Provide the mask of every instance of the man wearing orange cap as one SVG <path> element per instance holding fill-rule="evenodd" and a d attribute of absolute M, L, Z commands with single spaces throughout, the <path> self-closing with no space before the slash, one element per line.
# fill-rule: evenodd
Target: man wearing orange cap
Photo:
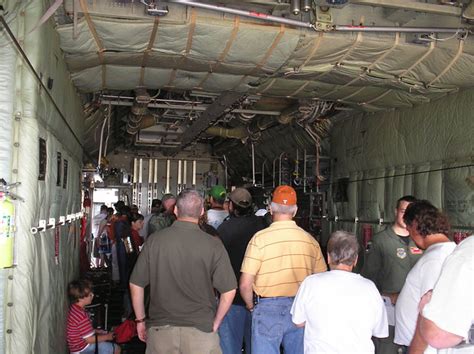
<path fill-rule="evenodd" d="M 248 310 L 252 311 L 252 353 L 280 353 L 280 346 L 283 345 L 285 353 L 302 354 L 304 350 L 304 329 L 296 327 L 292 321 L 290 312 L 294 298 L 302 281 L 310 274 L 324 272 L 327 268 L 318 243 L 312 236 L 296 225 L 293 219 L 297 211 L 297 199 L 296 192 L 292 187 L 283 185 L 276 188 L 274 192 L 270 210 L 273 222 L 269 227 L 255 234 L 249 242 L 241 269 L 240 292 Z M 257 298 L 257 304 L 254 308 L 253 291 Z"/>

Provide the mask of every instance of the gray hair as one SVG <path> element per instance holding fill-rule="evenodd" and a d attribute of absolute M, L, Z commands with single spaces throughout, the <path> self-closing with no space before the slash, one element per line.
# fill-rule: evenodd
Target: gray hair
<path fill-rule="evenodd" d="M 293 216 L 296 212 L 297 210 L 297 205 L 286 205 L 280 204 L 273 202 L 271 202 L 271 210 L 273 214 L 285 214 Z"/>
<path fill-rule="evenodd" d="M 198 219 L 201 215 L 203 207 L 203 199 L 199 193 L 199 192 L 194 189 L 188 189 L 185 189 L 178 195 L 176 203 L 178 217 L 185 217 Z"/>
<path fill-rule="evenodd" d="M 331 265 L 336 265 L 340 264 L 349 265 L 353 265 L 357 258 L 359 250 L 359 244 L 357 239 L 355 235 L 351 233 L 344 231 L 335 231 L 331 236 L 328 242 L 327 246 L 327 250 L 328 254 L 331 258 Z"/>

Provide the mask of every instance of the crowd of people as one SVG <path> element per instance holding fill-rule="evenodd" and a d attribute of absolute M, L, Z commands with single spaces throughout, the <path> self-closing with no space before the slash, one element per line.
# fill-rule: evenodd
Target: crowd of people
<path fill-rule="evenodd" d="M 353 353 L 399 354 L 434 353 L 442 347 L 456 353 L 474 353 L 474 347 L 465 340 L 474 321 L 474 236 L 457 245 L 450 240 L 450 225 L 446 215 L 428 201 L 409 196 L 402 197 L 396 202 L 394 223 L 373 237 L 364 253 L 364 260 L 360 260 L 360 242 L 354 234 L 344 231 L 335 231 L 329 239 L 325 256 L 314 237 L 297 225 L 294 218 L 298 210 L 296 190 L 283 184 L 274 190 L 268 211 L 271 215 L 271 221 L 259 210 L 256 215 L 251 193 L 245 188 L 236 188 L 229 195 L 223 186 L 213 186 L 209 192 L 209 206 L 206 211 L 204 199 L 197 190 L 185 189 L 176 197 L 167 193 L 161 200 L 152 200 L 152 214 L 144 217 L 120 201 L 115 204 L 116 213 L 103 206 L 97 226 L 99 265 L 111 265 L 114 277 L 124 289 L 130 289 L 125 298 L 127 314 L 133 313 L 139 338 L 147 344 L 147 353 L 195 353 L 252 354 Z M 73 313 L 77 318 L 78 306 L 88 301 L 91 290 L 87 287 L 79 292 L 75 290 L 68 323 Z M 90 326 L 85 326 L 81 344 L 85 350 L 91 346 L 93 333 Z M 111 243 L 110 251 L 101 240 L 104 232 Z M 358 262 L 363 262 L 360 274 L 352 272 Z M 102 333 L 101 341 L 110 339 Z"/>

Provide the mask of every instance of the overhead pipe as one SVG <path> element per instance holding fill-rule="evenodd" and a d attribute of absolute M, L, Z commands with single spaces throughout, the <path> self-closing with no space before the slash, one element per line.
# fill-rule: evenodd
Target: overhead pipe
<path fill-rule="evenodd" d="M 199 8 L 233 14 L 235 15 L 257 19 L 265 21 L 270 22 L 285 24 L 298 27 L 313 28 L 313 24 L 309 23 L 270 15 L 254 11 L 243 10 L 237 9 L 214 5 L 194 1 L 182 0 L 170 0 L 167 2 L 181 4 L 194 7 Z"/>
<path fill-rule="evenodd" d="M 170 100 L 166 99 L 151 99 L 151 101 L 148 105 L 148 108 L 158 108 L 174 110 L 186 110 L 198 112 L 205 112 L 209 106 L 208 104 L 202 104 L 201 102 L 197 101 Z M 116 106 L 133 106 L 133 97 L 126 96 L 106 95 L 101 95 L 100 104 L 110 104 Z M 256 110 L 250 109 L 243 109 L 237 108 L 232 110 L 232 113 L 248 115 L 260 115 L 279 116 L 281 112 L 277 111 Z"/>
<path fill-rule="evenodd" d="M 402 33 L 450 33 L 467 34 L 470 30 L 466 28 L 453 28 L 431 27 L 407 27 L 385 26 L 363 26 L 341 25 L 334 25 L 332 30 L 339 32 L 366 32 L 397 33 L 395 32 Z"/>
<path fill-rule="evenodd" d="M 230 8 L 187 0 L 170 0 L 167 2 L 190 6 L 210 10 L 237 15 L 274 23 L 284 24 L 297 27 L 309 28 L 314 30 L 319 31 L 312 23 L 304 22 L 276 16 L 269 15 L 253 11 L 243 10 Z M 398 27 L 366 26 L 332 25 L 332 31 L 341 32 L 382 32 L 395 33 L 397 32 L 404 33 L 468 33 L 470 29 L 464 28 L 453 28 L 431 27 Z"/>

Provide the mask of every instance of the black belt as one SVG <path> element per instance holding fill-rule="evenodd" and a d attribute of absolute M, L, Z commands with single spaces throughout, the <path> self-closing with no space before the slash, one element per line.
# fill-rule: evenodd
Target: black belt
<path fill-rule="evenodd" d="M 296 297 L 294 296 L 282 296 L 268 297 L 256 295 L 255 298 L 256 302 L 259 303 L 257 302 L 261 299 L 277 299 L 288 298 L 293 299 Z"/>

